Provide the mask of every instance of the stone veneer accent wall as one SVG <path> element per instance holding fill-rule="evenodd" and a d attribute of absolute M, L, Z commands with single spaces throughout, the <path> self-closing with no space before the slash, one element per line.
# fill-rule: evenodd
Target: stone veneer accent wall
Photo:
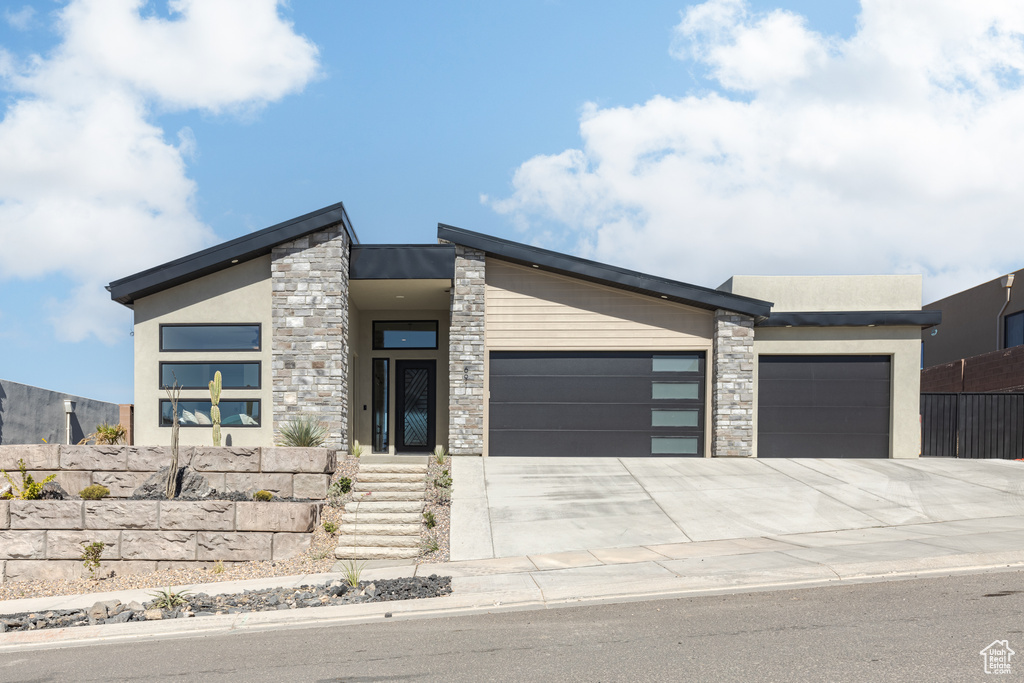
<path fill-rule="evenodd" d="M 485 322 L 485 252 L 456 245 L 455 277 L 451 295 L 451 319 L 449 340 L 450 380 L 449 423 L 449 450 L 454 455 L 482 455 L 483 449 Z"/>
<path fill-rule="evenodd" d="M 271 262 L 272 284 L 272 336 L 273 426 L 276 435 L 282 424 L 302 414 L 314 414 L 328 426 L 329 435 L 325 447 L 347 451 L 349 440 L 348 405 L 348 365 L 349 353 L 348 288 L 349 238 L 343 227 L 338 225 L 274 247 Z"/>
<path fill-rule="evenodd" d="M 716 457 L 749 457 L 753 455 L 754 328 L 754 321 L 752 317 L 720 309 L 715 311 L 715 323 L 712 358 L 712 455 Z"/>

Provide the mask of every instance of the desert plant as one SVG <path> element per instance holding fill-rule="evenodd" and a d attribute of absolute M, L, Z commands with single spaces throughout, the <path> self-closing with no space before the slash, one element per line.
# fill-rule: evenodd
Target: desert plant
<path fill-rule="evenodd" d="M 435 477 L 434 482 L 434 486 L 439 489 L 451 489 L 453 482 L 448 469 L 444 469 L 439 476 Z"/>
<path fill-rule="evenodd" d="M 336 532 L 338 528 L 336 524 L 329 521 L 325 521 L 322 526 L 325 532 L 332 535 Z"/>
<path fill-rule="evenodd" d="M 36 482 L 31 474 L 27 474 L 27 466 L 22 458 L 18 462 L 18 467 L 21 478 L 21 485 L 19 486 L 5 470 L 0 470 L 4 477 L 11 486 L 11 491 L 5 494 L 3 498 L 10 499 L 33 500 L 41 499 L 43 486 L 47 483 L 55 479 L 56 475 L 52 474 L 48 476 L 41 482 Z"/>
<path fill-rule="evenodd" d="M 104 486 L 97 484 L 93 484 L 82 489 L 79 493 L 80 497 L 85 500 L 99 500 L 109 495 L 110 495 L 110 489 Z"/>
<path fill-rule="evenodd" d="M 221 416 L 219 407 L 219 403 L 222 387 L 222 376 L 220 371 L 215 371 L 214 379 L 209 382 L 209 388 L 211 399 L 211 409 L 210 416 L 212 424 L 212 440 L 214 448 L 221 446 Z"/>
<path fill-rule="evenodd" d="M 164 609 L 173 609 L 176 607 L 188 604 L 187 596 L 192 594 L 190 591 L 183 591 L 173 592 L 169 587 L 165 590 L 157 591 L 150 594 L 153 599 L 152 603 L 154 607 Z"/>
<path fill-rule="evenodd" d="M 434 513 L 431 511 L 425 511 L 423 515 L 424 522 L 428 529 L 436 527 L 436 519 Z"/>
<path fill-rule="evenodd" d="M 101 542 L 88 542 L 84 541 L 80 543 L 83 547 L 83 551 L 80 557 L 84 567 L 88 570 L 92 580 L 96 580 L 96 571 L 100 566 L 102 555 L 105 548 L 105 544 Z"/>
<path fill-rule="evenodd" d="M 435 534 L 431 533 L 426 536 L 421 543 L 421 550 L 423 554 L 427 554 L 436 552 L 440 550 L 440 544 Z"/>
<path fill-rule="evenodd" d="M 341 477 L 330 485 L 328 492 L 329 496 L 340 497 L 350 492 L 352 488 L 352 480 L 347 477 Z"/>
<path fill-rule="evenodd" d="M 347 562 L 342 565 L 342 571 L 348 585 L 353 588 L 358 588 L 361 573 L 365 567 L 366 562 L 357 562 L 355 558 L 350 558 Z M 355 531 L 352 542 L 353 554 L 357 551 L 358 545 L 358 515 L 361 502 L 373 492 L 366 492 L 361 494 L 360 498 L 356 501 L 354 527 Z"/>
<path fill-rule="evenodd" d="M 86 444 L 91 441 L 96 445 L 115 445 L 125 443 L 127 438 L 127 431 L 121 424 L 113 425 L 105 423 L 96 426 L 96 431 L 77 442 L 81 445 Z"/>
<path fill-rule="evenodd" d="M 164 388 L 171 403 L 172 419 L 171 446 L 172 457 L 167 477 L 165 492 L 165 498 L 171 499 L 175 498 L 177 491 L 177 476 L 179 452 L 179 432 L 178 403 L 180 396 L 181 388 L 172 372 L 174 379 L 172 386 Z"/>
<path fill-rule="evenodd" d="M 352 457 L 359 459 L 365 452 L 365 446 L 361 445 L 358 441 L 353 441 L 351 452 Z"/>
<path fill-rule="evenodd" d="M 435 461 L 439 466 L 444 464 L 444 462 L 446 455 L 445 449 L 443 445 L 439 445 L 434 448 L 433 455 Z"/>
<path fill-rule="evenodd" d="M 321 447 L 328 437 L 328 427 L 314 416 L 308 415 L 302 415 L 282 425 L 279 431 L 279 445 L 289 447 Z"/>
<path fill-rule="evenodd" d="M 225 566 L 222 559 L 215 561 L 211 571 L 214 574 L 221 574 L 225 572 Z"/>
<path fill-rule="evenodd" d="M 265 490 L 258 490 L 253 495 L 253 500 L 266 502 L 267 501 L 271 501 L 274 497 L 272 492 Z"/>

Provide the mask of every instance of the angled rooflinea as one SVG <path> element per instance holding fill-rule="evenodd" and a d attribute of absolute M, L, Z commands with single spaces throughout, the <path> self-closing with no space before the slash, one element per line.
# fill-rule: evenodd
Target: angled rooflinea
<path fill-rule="evenodd" d="M 274 246 L 338 224 L 343 226 L 353 245 L 358 244 L 358 239 L 343 204 L 339 202 L 324 208 L 243 236 L 112 282 L 107 287 L 113 300 L 131 307 L 135 300 L 209 274 L 238 263 L 269 254 Z"/>
<path fill-rule="evenodd" d="M 724 309 L 760 318 L 768 317 L 773 305 L 769 302 L 654 276 L 498 238 L 439 223 L 438 239 L 479 250 L 499 259 L 522 265 L 536 266 L 541 269 L 629 291 L 657 297 L 691 306 L 709 310 Z"/>

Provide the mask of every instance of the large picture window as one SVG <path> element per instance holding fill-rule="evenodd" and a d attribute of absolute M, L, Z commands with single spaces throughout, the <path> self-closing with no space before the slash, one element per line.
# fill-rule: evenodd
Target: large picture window
<path fill-rule="evenodd" d="M 438 321 L 373 321 L 373 350 L 398 349 L 438 349 Z"/>
<path fill-rule="evenodd" d="M 252 324 L 164 324 L 160 326 L 160 351 L 259 351 L 261 347 L 261 326 L 257 323 Z"/>
<path fill-rule="evenodd" d="M 177 386 L 184 389 L 207 389 L 216 372 L 221 372 L 223 389 L 260 389 L 260 362 L 162 362 L 160 366 L 160 387 Z"/>
<path fill-rule="evenodd" d="M 221 424 L 225 427 L 260 427 L 260 400 L 221 400 L 218 405 L 221 415 Z M 210 416 L 212 405 L 210 400 L 179 400 L 177 404 L 180 427 L 209 427 L 213 425 Z M 172 405 L 170 400 L 164 399 L 160 401 L 160 427 L 172 427 Z"/>
<path fill-rule="evenodd" d="M 1024 345 L 1024 311 L 1005 316 L 1004 320 L 1005 324 L 1004 331 L 1004 348 L 1008 348 L 1021 345 Z"/>

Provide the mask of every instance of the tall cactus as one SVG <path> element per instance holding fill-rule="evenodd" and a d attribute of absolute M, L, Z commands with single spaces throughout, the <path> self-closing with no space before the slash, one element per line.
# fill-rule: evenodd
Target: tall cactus
<path fill-rule="evenodd" d="M 213 380 L 209 382 L 209 387 L 211 399 L 211 412 L 210 417 L 212 422 L 213 442 L 213 446 L 218 447 L 221 445 L 221 418 L 219 406 L 219 402 L 222 388 L 222 376 L 220 371 L 216 371 Z"/>

